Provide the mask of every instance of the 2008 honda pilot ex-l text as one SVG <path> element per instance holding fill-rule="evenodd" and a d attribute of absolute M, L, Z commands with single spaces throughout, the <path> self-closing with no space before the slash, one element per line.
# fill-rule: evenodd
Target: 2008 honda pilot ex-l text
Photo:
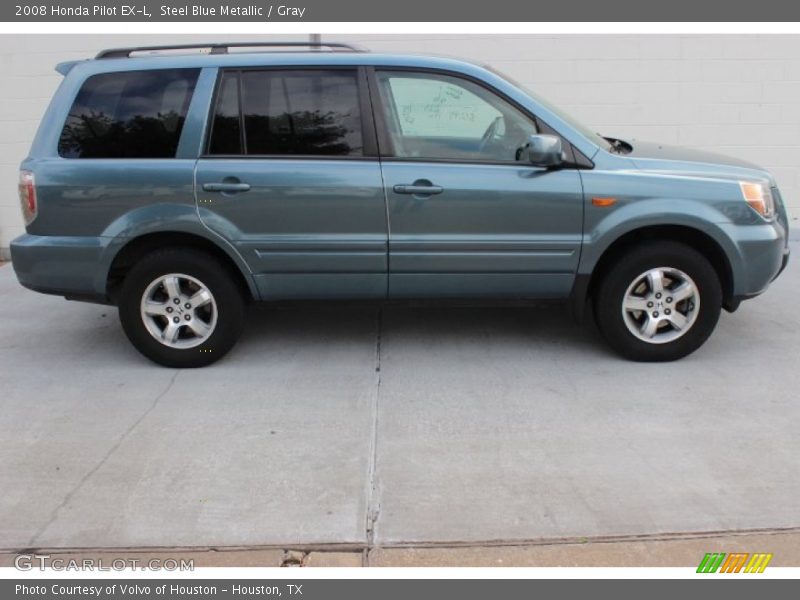
<path fill-rule="evenodd" d="M 714 329 L 722 307 L 733 312 L 742 300 L 762 293 L 788 260 L 786 212 L 772 176 L 754 165 L 709 153 L 600 136 L 489 68 L 451 59 L 367 53 L 334 43 L 305 48 L 289 44 L 206 45 L 102 51 L 95 59 L 58 65 L 64 78 L 45 115 L 20 173 L 20 194 L 27 232 L 10 244 L 14 268 L 22 285 L 38 291 L 117 305 L 124 331 L 142 355 L 171 367 L 205 366 L 226 354 L 246 324 L 248 300 L 392 298 L 540 298 L 568 300 L 579 314 L 591 302 L 599 329 L 616 352 L 638 361 L 676 360 L 699 348 Z"/>

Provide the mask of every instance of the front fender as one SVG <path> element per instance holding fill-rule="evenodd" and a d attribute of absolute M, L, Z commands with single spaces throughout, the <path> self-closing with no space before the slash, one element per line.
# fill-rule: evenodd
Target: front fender
<path fill-rule="evenodd" d="M 734 241 L 728 233 L 731 222 L 713 206 L 698 201 L 683 199 L 653 198 L 632 201 L 612 209 L 588 205 L 586 211 L 586 227 L 584 232 L 582 253 L 578 268 L 578 274 L 591 274 L 602 256 L 612 244 L 626 234 L 649 227 L 660 226 L 675 226 L 684 227 L 704 233 L 718 244 L 727 257 L 734 275 L 741 271 L 742 257 Z M 602 211 L 608 211 L 605 215 Z"/>
<path fill-rule="evenodd" d="M 742 253 L 729 233 L 735 228 L 731 222 L 713 206 L 698 201 L 682 199 L 653 198 L 634 200 L 613 209 L 598 207 L 588 203 L 585 216 L 586 226 L 584 232 L 581 256 L 571 296 L 571 309 L 574 317 L 580 321 L 583 317 L 590 288 L 591 278 L 601 258 L 616 241 L 628 234 L 654 226 L 677 226 L 703 233 L 717 244 L 727 258 L 731 270 L 733 295 L 737 294 L 742 280 L 746 278 Z"/>

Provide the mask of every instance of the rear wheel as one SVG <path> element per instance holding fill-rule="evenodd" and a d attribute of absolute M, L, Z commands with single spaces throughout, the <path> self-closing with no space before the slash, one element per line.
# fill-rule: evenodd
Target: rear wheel
<path fill-rule="evenodd" d="M 191 249 L 168 249 L 154 252 L 145 256 L 127 274 L 123 283 L 119 304 L 119 316 L 126 335 L 136 348 L 149 359 L 164 366 L 179 368 L 201 367 L 215 362 L 230 350 L 238 338 L 244 322 L 244 301 L 239 287 L 226 268 L 217 258 L 204 252 Z"/>
<path fill-rule="evenodd" d="M 700 347 L 713 331 L 719 318 L 722 301 L 722 291 L 719 278 L 714 268 L 704 256 L 689 246 L 675 242 L 662 241 L 643 244 L 631 248 L 607 271 L 594 296 L 594 306 L 598 327 L 610 346 L 626 358 L 638 361 L 668 361 L 682 358 Z"/>

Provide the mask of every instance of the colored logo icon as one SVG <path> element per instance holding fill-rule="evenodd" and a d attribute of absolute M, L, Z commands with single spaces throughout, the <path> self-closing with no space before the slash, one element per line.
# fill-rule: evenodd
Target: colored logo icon
<path fill-rule="evenodd" d="M 696 570 L 697 573 L 763 573 L 773 557 L 772 553 L 706 553 Z"/>

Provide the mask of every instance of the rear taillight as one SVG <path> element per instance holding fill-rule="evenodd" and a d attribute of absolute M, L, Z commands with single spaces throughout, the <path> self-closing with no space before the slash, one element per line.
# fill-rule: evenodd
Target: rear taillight
<path fill-rule="evenodd" d="M 26 225 L 32 222 L 35 218 L 38 210 L 36 192 L 35 181 L 33 173 L 29 171 L 20 170 L 19 187 L 19 196 L 24 220 Z"/>

